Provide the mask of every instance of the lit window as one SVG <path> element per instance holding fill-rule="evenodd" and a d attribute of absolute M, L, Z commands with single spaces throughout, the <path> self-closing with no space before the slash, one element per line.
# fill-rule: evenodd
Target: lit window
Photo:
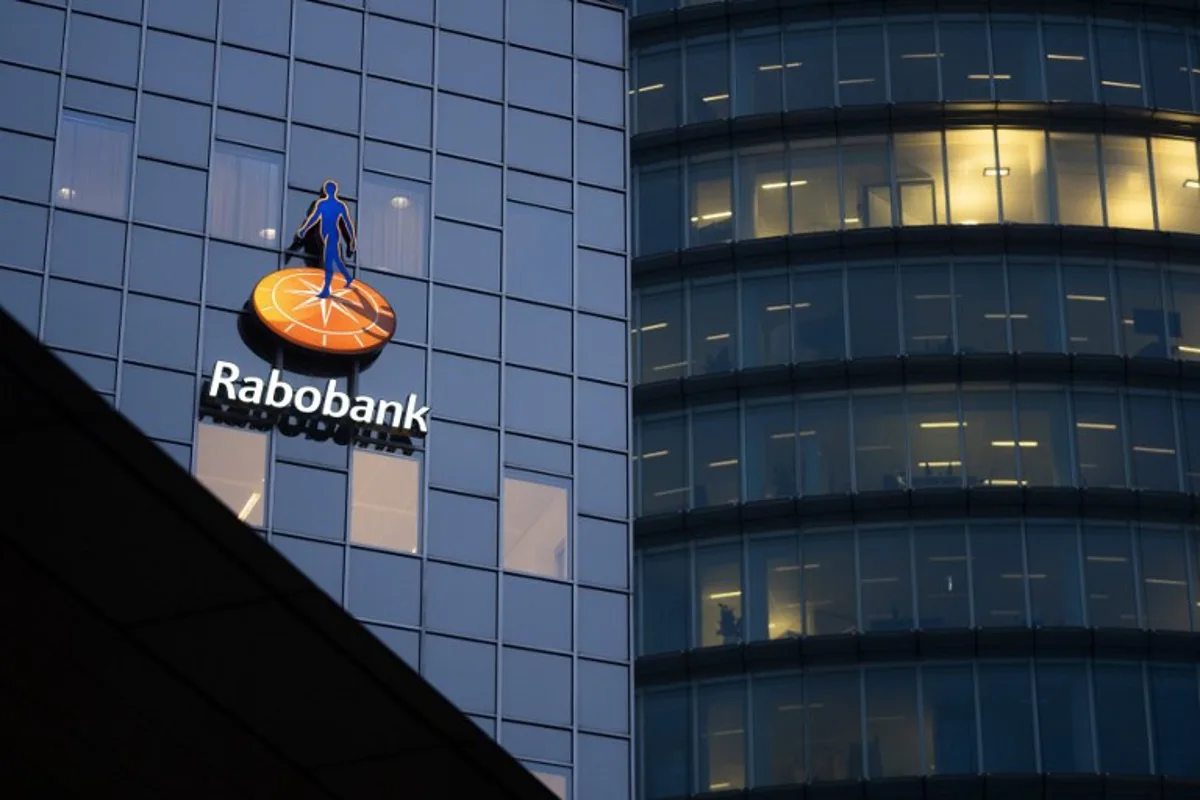
<path fill-rule="evenodd" d="M 548 479 L 533 480 L 508 475 L 504 481 L 503 565 L 505 569 L 527 572 L 554 578 L 565 579 L 569 577 L 568 524 L 569 492 L 565 485 L 550 483 Z"/>
<path fill-rule="evenodd" d="M 362 182 L 362 192 L 359 204 L 359 263 L 366 267 L 409 275 L 423 275 L 426 271 L 426 251 L 429 199 L 429 188 L 424 184 L 366 173 Z"/>
<path fill-rule="evenodd" d="M 282 242 L 285 246 L 291 242 L 291 233 L 279 230 L 282 201 L 282 155 L 219 142 L 213 155 L 211 199 L 211 231 L 212 235 L 244 243 L 275 248 Z"/>
<path fill-rule="evenodd" d="M 127 123 L 67 113 L 63 115 L 58 139 L 54 173 L 53 199 L 58 206 L 90 212 L 123 216 L 127 213 L 132 142 L 132 126 Z"/>
<path fill-rule="evenodd" d="M 196 478 L 239 517 L 247 525 L 260 526 L 264 523 L 264 492 L 266 468 L 267 437 L 261 433 L 213 424 L 200 424 L 197 436 Z"/>
<path fill-rule="evenodd" d="M 419 543 L 419 516 L 420 460 L 413 458 L 406 458 L 356 450 L 353 457 L 350 539 L 354 543 L 413 553 L 417 552 Z"/>

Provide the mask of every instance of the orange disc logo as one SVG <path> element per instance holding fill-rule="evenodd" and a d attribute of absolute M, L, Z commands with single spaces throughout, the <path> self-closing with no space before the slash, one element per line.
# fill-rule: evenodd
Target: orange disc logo
<path fill-rule="evenodd" d="M 355 355 L 368 354 L 381 348 L 391 339 L 396 327 L 395 312 L 384 297 L 359 279 L 348 285 L 341 274 L 334 275 L 327 288 L 325 270 L 302 267 L 279 270 L 264 277 L 254 289 L 252 303 L 257 316 L 271 332 L 290 343 L 314 351 L 330 354 Z"/>

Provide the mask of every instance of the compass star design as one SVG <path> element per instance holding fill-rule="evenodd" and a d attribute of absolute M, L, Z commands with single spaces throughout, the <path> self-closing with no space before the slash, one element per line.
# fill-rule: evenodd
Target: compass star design
<path fill-rule="evenodd" d="M 343 285 L 340 289 L 331 289 L 329 297 L 318 297 L 321 291 L 321 286 L 301 277 L 299 281 L 305 288 L 286 290 L 285 294 L 305 296 L 306 298 L 293 306 L 293 310 L 297 312 L 315 306 L 319 308 L 323 325 L 327 326 L 332 312 L 337 311 L 351 321 L 357 322 L 358 318 L 355 314 L 345 308 L 342 299 L 351 293 L 351 287 Z"/>

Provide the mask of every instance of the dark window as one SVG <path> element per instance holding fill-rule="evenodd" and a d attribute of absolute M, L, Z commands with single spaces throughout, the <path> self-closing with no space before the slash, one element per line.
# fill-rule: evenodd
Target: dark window
<path fill-rule="evenodd" d="M 361 69 L 362 51 L 362 20 L 361 13 L 316 3 L 309 0 L 301 0 L 296 7 L 295 30 L 294 34 L 296 55 L 333 66 L 354 70 Z M 286 14 L 278 18 L 286 18 Z"/>
<path fill-rule="evenodd" d="M 513 367 L 505 367 L 505 427 L 511 431 L 520 431 L 563 439 L 570 439 L 572 420 L 572 402 L 571 381 L 569 377 Z M 465 386 L 464 391 L 475 391 Z"/>
<path fill-rule="evenodd" d="M 619 252 L 626 251 L 626 206 L 624 194 L 580 185 L 577 190 L 577 240 L 580 245 Z"/>
<path fill-rule="evenodd" d="M 914 537 L 919 618 L 919 628 L 966 628 L 971 626 L 970 581 L 965 532 L 961 526 L 948 525 L 943 527 L 917 528 Z"/>
<path fill-rule="evenodd" d="M 496 700 L 496 649 L 494 645 L 427 634 L 424 641 L 424 649 L 422 661 L 422 675 L 461 709 L 492 714 Z"/>
<path fill-rule="evenodd" d="M 967 392 L 962 395 L 964 460 L 968 486 L 1019 486 L 1016 463 L 1016 440 L 1013 422 L 1012 398 L 1010 394 L 999 392 Z"/>
<path fill-rule="evenodd" d="M 427 553 L 431 556 L 469 563 L 489 565 L 495 565 L 498 538 L 497 501 L 433 490 L 428 493 L 429 511 L 429 533 L 427 543 Z"/>
<path fill-rule="evenodd" d="M 623 257 L 581 248 L 577 250 L 576 263 L 578 286 L 577 301 L 580 308 L 623 317 L 626 313 L 626 262 Z M 786 329 L 784 335 L 786 340 Z"/>
<path fill-rule="evenodd" d="M 918 713 L 916 670 L 911 668 L 869 669 L 864 674 L 867 753 L 867 775 L 873 778 L 906 776 L 918 774 L 920 757 L 920 729 Z"/>
<path fill-rule="evenodd" d="M 847 26 L 838 26 L 836 33 L 837 47 L 837 80 L 840 105 L 876 104 L 885 102 L 886 96 L 883 31 L 881 25 Z"/>
<path fill-rule="evenodd" d="M 1088 623 L 1091 627 L 1128 628 L 1139 627 L 1135 595 L 1135 581 L 1129 528 L 1085 524 L 1084 531 L 1085 580 L 1088 602 Z"/>
<path fill-rule="evenodd" d="M 1130 439 L 1133 488 L 1169 491 L 1179 491 L 1178 457 L 1172 403 L 1168 397 L 1130 394 L 1128 398 L 1128 413 L 1130 424 Z"/>
<path fill-rule="evenodd" d="M 572 240 L 571 215 L 523 204 L 509 203 L 506 230 L 506 278 L 505 287 L 507 292 L 532 299 L 565 304 L 570 303 L 572 294 L 571 267 Z"/>
<path fill-rule="evenodd" d="M 502 105 L 447 94 L 439 97 L 437 108 L 437 150 L 442 153 L 455 154 L 487 161 L 501 161 L 501 151 Z"/>
<path fill-rule="evenodd" d="M 50 258 L 50 274 L 79 278 L 99 283 L 120 285 L 124 271 L 126 225 L 122 223 L 58 210 L 54 215 L 54 222 Z"/>
<path fill-rule="evenodd" d="M 436 310 L 433 320 L 433 344 L 438 347 L 479 355 L 495 357 L 499 356 L 500 312 L 499 298 L 493 296 L 439 286 L 433 288 L 433 305 Z"/>
<path fill-rule="evenodd" d="M 495 496 L 498 491 L 498 433 L 449 423 L 439 423 L 435 417 L 430 430 L 430 441 L 435 443 L 430 452 L 431 483 L 449 488 Z"/>
<path fill-rule="evenodd" d="M 571 588 L 566 585 L 512 575 L 504 575 L 504 614 L 502 634 L 506 642 L 547 649 L 570 650 L 572 639 L 572 609 Z M 465 593 L 457 597 L 447 594 L 447 602 L 462 604 Z"/>
<path fill-rule="evenodd" d="M 290 561 L 339 604 L 342 602 L 343 590 L 344 553 L 341 547 L 280 535 L 272 538 L 272 544 Z"/>
<path fill-rule="evenodd" d="M 971 527 L 970 538 L 972 566 L 972 582 L 974 591 L 976 627 L 1018 627 L 1029 624 L 1026 609 L 1022 538 L 1019 527 L 1004 525 L 990 526 L 977 525 Z"/>
<path fill-rule="evenodd" d="M 580 443 L 617 450 L 626 450 L 628 440 L 627 421 L 627 393 L 625 387 L 599 383 L 591 381 L 579 380 L 576 384 L 575 423 Z"/>
<path fill-rule="evenodd" d="M 569 52 L 571 48 L 571 5 L 560 0 L 510 0 L 508 4 L 508 36 L 510 41 L 554 51 Z M 582 13 L 576 8 L 575 14 Z M 587 35 L 581 31 L 580 36 Z"/>
<path fill-rule="evenodd" d="M 349 552 L 350 559 L 347 604 L 349 611 L 359 617 L 378 621 L 415 625 L 419 622 L 422 592 L 420 562 L 414 559 L 352 547 Z M 468 604 L 476 599 L 471 597 Z"/>
<path fill-rule="evenodd" d="M 1153 630 L 1190 630 L 1187 561 L 1183 533 L 1177 529 L 1157 529 L 1143 526 L 1140 532 L 1139 562 L 1141 579 L 1144 623 L 1143 627 Z"/>
<path fill-rule="evenodd" d="M 912 488 L 927 489 L 961 486 L 963 481 L 961 435 L 957 395 L 933 392 L 913 392 L 908 395 L 907 422 L 909 441 L 909 465 Z"/>
<path fill-rule="evenodd" d="M 141 102 L 138 154 L 205 168 L 208 163 L 210 140 L 210 112 L 208 107 L 162 98 L 152 95 L 146 95 Z"/>
<path fill-rule="evenodd" d="M 846 338 L 843 291 L 843 275 L 841 271 L 801 272 L 794 275 L 792 281 L 792 315 L 794 330 L 794 360 L 800 362 L 843 359 L 846 354 Z M 787 314 L 787 305 L 766 306 L 766 312 L 773 314 Z"/>
<path fill-rule="evenodd" d="M 700 779 L 699 786 L 702 790 L 719 791 L 744 788 L 746 784 L 746 687 L 743 681 L 703 685 L 697 691 L 697 717 Z"/>
<path fill-rule="evenodd" d="M 899 352 L 898 338 L 899 330 L 896 270 L 894 266 L 874 268 L 855 268 L 848 270 L 848 310 L 852 358 L 859 358 L 894 354 Z"/>
<path fill-rule="evenodd" d="M 752 682 L 752 712 L 753 729 L 750 739 L 752 750 L 751 755 L 756 785 L 767 786 L 804 783 L 805 779 L 804 736 L 805 711 L 801 677 L 792 675 L 778 677 L 765 676 Z"/>
<path fill-rule="evenodd" d="M 628 575 L 629 530 L 626 524 L 582 517 L 576 522 L 578 579 L 582 582 L 599 584 L 620 588 L 628 587 Z"/>
<path fill-rule="evenodd" d="M 661 48 L 648 48 L 637 53 L 635 79 L 630 91 L 634 93 L 637 124 L 636 133 L 675 127 L 682 122 L 681 89 L 681 59 L 679 45 L 672 44 Z"/>
<path fill-rule="evenodd" d="M 129 194 L 132 141 L 132 125 L 70 113 L 64 113 L 59 130 L 53 182 L 53 199 L 58 206 L 121 217 L 126 214 Z"/>
<path fill-rule="evenodd" d="M 1096 268 L 1100 265 L 1078 266 L 1064 265 L 1062 269 L 1066 308 L 1068 351 L 1075 353 L 1115 353 L 1112 291 L 1107 270 Z"/>
<path fill-rule="evenodd" d="M 120 319 L 121 299 L 119 291 L 98 288 L 52 279 L 49 286 L 43 336 L 47 344 L 88 351 L 106 355 L 116 355 Z"/>
<path fill-rule="evenodd" d="M 1091 80 L 1090 52 L 1086 26 L 1075 24 L 1045 24 L 1043 28 L 1043 38 L 1046 55 L 1045 66 L 1049 102 L 1090 102 L 1094 99 Z"/>
<path fill-rule="evenodd" d="M 833 29 L 825 25 L 812 29 L 792 29 L 784 32 L 783 47 L 783 61 L 779 68 L 783 71 L 785 109 L 790 110 L 808 108 L 832 107 L 835 103 L 835 80 L 833 48 Z"/>
<path fill-rule="evenodd" d="M 693 745 L 689 692 L 685 690 L 646 692 L 640 702 L 642 721 L 638 739 L 641 743 L 644 778 L 643 793 L 648 800 L 686 795 L 690 789 L 692 766 L 691 754 Z"/>
<path fill-rule="evenodd" d="M 1099 771 L 1112 774 L 1147 774 L 1150 770 L 1150 759 L 1142 669 L 1141 665 L 1111 664 L 1096 664 L 1093 670 L 1095 695 L 1096 735 L 1099 757 Z"/>
<path fill-rule="evenodd" d="M 890 66 L 892 102 L 896 103 L 938 100 L 938 67 L 941 56 L 935 43 L 935 26 L 929 19 L 916 22 L 890 24 L 887 29 Z"/>
<path fill-rule="evenodd" d="M 682 190 L 680 169 L 676 166 L 651 170 L 640 170 L 636 173 L 637 223 L 637 254 L 645 255 L 679 249 L 682 245 Z"/>
<path fill-rule="evenodd" d="M 134 214 L 135 220 L 193 231 L 202 231 L 204 227 L 207 173 L 203 171 L 174 166 L 145 159 L 138 159 L 135 191 Z"/>
<path fill-rule="evenodd" d="M 1074 392 L 1073 399 L 1075 421 L 1076 457 L 1078 461 L 1078 484 L 1083 487 L 1123 487 L 1127 485 L 1120 401 L 1117 395 L 1110 393 L 1086 392 Z"/>
<path fill-rule="evenodd" d="M 1082 574 L 1079 535 L 1075 526 L 1038 523 L 1027 523 L 1026 528 L 1026 545 L 1028 566 L 1032 624 L 1036 627 L 1080 626 L 1084 625 Z"/>
<path fill-rule="evenodd" d="M 176 36 L 156 31 L 148 31 L 146 40 L 142 72 L 144 89 L 207 103 L 212 99 L 215 46 L 210 42 L 202 42 L 188 37 Z"/>
<path fill-rule="evenodd" d="M 991 45 L 994 68 L 995 98 L 1002 101 L 1023 100 L 1039 100 L 1044 98 L 1040 63 L 1042 56 L 1038 38 L 1038 27 L 1036 22 L 1002 22 L 992 21 L 991 26 Z"/>
<path fill-rule="evenodd" d="M 1113 105 L 1142 105 L 1144 101 L 1144 91 L 1137 30 L 1133 27 L 1098 25 L 1094 29 L 1096 40 L 1096 51 L 1099 63 L 1100 102 Z"/>
<path fill-rule="evenodd" d="M 197 392 L 193 376 L 125 364 L 122 370 L 122 382 L 119 409 L 148 436 L 179 441 L 191 441 L 194 422 L 193 403 Z"/>
<path fill-rule="evenodd" d="M 849 408 L 845 397 L 803 401 L 799 404 L 797 436 L 801 469 L 801 495 L 837 494 L 850 491 L 850 457 Z"/>
<path fill-rule="evenodd" d="M 977 724 L 975 700 L 975 684 L 970 666 L 952 666 L 948 667 L 929 667 L 922 669 L 923 689 L 923 711 L 926 741 L 924 769 L 931 774 L 948 775 L 975 774 L 978 770 Z"/>
<path fill-rule="evenodd" d="M 137 295 L 129 295 L 125 311 L 125 339 L 124 358 L 155 365 L 191 371 L 195 365 L 199 325 L 198 310 L 196 306 Z"/>
<path fill-rule="evenodd" d="M 1069 429 L 1064 392 L 1058 391 L 1019 391 L 1018 396 L 1018 437 L 1015 448 L 1020 461 L 1021 479 L 1023 485 L 1046 485 L 1050 486 L 1069 485 L 1073 484 L 1073 472 L 1070 461 Z"/>
<path fill-rule="evenodd" d="M 427 89 L 379 79 L 369 78 L 367 82 L 364 125 L 366 134 L 386 141 L 424 147 L 429 147 L 431 143 L 432 119 L 432 92 Z"/>
<path fill-rule="evenodd" d="M 729 505 L 738 503 L 740 499 L 740 477 L 741 467 L 739 457 L 738 413 L 736 409 L 696 412 L 692 419 L 693 467 L 693 486 L 692 499 L 694 507 Z"/>
<path fill-rule="evenodd" d="M 861 603 L 862 630 L 867 631 L 908 631 L 916 628 L 913 609 L 912 564 L 909 533 L 907 529 L 865 533 L 860 534 L 859 580 Z M 915 762 L 902 774 L 913 774 Z M 910 676 L 907 682 L 915 693 L 915 685 Z M 895 770 L 885 770 L 886 774 L 901 774 Z M 915 720 L 909 719 L 906 725 L 915 725 Z M 909 732 L 907 736 L 915 740 L 914 732 Z M 884 760 L 888 760 L 888 753 L 883 753 Z M 912 756 L 914 762 L 916 758 L 915 751 Z"/>
<path fill-rule="evenodd" d="M 1150 699 L 1153 724 L 1156 771 L 1161 774 L 1184 777 L 1200 777 L 1200 764 L 1195 757 L 1193 734 L 1200 729 L 1200 700 L 1197 693 L 1196 676 L 1193 666 L 1175 666 L 1157 665 L 1149 667 Z"/>
<path fill-rule="evenodd" d="M 430 561 L 425 567 L 423 620 L 426 626 L 433 630 L 487 639 L 496 638 L 497 577 L 496 572 L 463 568 Z"/>
<path fill-rule="evenodd" d="M 981 664 L 978 668 L 978 693 L 982 727 L 982 770 L 988 773 L 1014 772 L 1019 773 L 1034 772 L 1035 764 L 1032 695 L 1029 668 L 1026 664 Z"/>
<path fill-rule="evenodd" d="M 6 64 L 0 67 L 0 124 L 9 129 L 53 137 L 55 130 L 55 119 L 57 115 L 58 76 Z M 0 48 L 6 53 L 10 52 L 0 43 Z"/>
<path fill-rule="evenodd" d="M 502 38 L 504 14 L 504 0 L 440 0 L 438 24 L 443 27 L 472 33 L 493 38 Z"/>
<path fill-rule="evenodd" d="M 1145 50 L 1151 97 L 1150 104 L 1160 108 L 1190 110 L 1192 105 L 1189 81 L 1189 63 L 1186 37 L 1182 31 L 1151 31 L 1145 33 Z"/>
<path fill-rule="evenodd" d="M 391 78 L 427 84 L 431 82 L 433 63 L 433 33 L 431 28 L 396 21 L 370 14 L 367 19 L 366 44 L 366 67 L 369 72 Z"/>
<path fill-rule="evenodd" d="M 275 467 L 273 479 L 275 495 L 272 522 L 274 529 L 338 540 L 344 539 L 346 477 L 344 473 L 313 469 L 279 462 Z"/>
<path fill-rule="evenodd" d="M 287 96 L 288 62 L 284 59 L 227 46 L 221 49 L 218 100 L 221 106 L 282 117 L 286 114 Z M 236 30 L 227 15 L 223 25 L 228 40 L 230 31 Z M 283 26 L 284 40 L 283 51 L 287 50 L 287 26 Z"/>
<path fill-rule="evenodd" d="M 964 353 L 989 352 L 1004 352 L 1008 350 L 1007 318 L 1007 308 L 1003 269 L 996 263 L 962 263 L 954 265 L 954 283 L 957 296 L 957 315 L 959 350 Z"/>
<path fill-rule="evenodd" d="M 862 743 L 859 671 L 812 673 L 805 680 L 807 720 L 808 778 L 813 781 L 844 780 L 856 780 L 862 777 Z"/>
<path fill-rule="evenodd" d="M 726 35 L 696 38 L 686 41 L 684 56 L 686 67 L 685 123 L 707 122 L 728 117 L 731 106 L 729 72 L 730 46 Z"/>
<path fill-rule="evenodd" d="M 466 221 L 500 226 L 502 210 L 501 170 L 495 167 L 447 157 L 439 156 L 436 162 L 439 191 L 436 197 L 436 211 L 439 216 L 444 215 Z"/>
<path fill-rule="evenodd" d="M 1062 773 L 1084 773 L 1094 771 L 1090 704 L 1086 668 L 1085 664 L 1038 664 L 1036 668 L 1036 686 L 1038 705 L 1038 720 L 1042 755 L 1041 768 L 1044 772 Z"/>
<path fill-rule="evenodd" d="M 578 648 L 581 654 L 622 661 L 628 660 L 628 595 L 580 588 L 578 592 Z"/>
<path fill-rule="evenodd" d="M 506 157 L 511 166 L 547 174 L 570 177 L 572 170 L 572 130 L 570 120 L 514 109 L 510 109 L 507 116 Z"/>
<path fill-rule="evenodd" d="M 570 115 L 572 110 L 572 72 L 570 60 L 518 48 L 510 48 L 506 63 L 508 71 L 508 103 L 557 114 Z"/>
<path fill-rule="evenodd" d="M 856 395 L 853 400 L 856 489 L 860 491 L 897 490 L 907 488 L 908 482 L 902 395 L 894 393 L 882 395 Z"/>
<path fill-rule="evenodd" d="M 640 637 L 640 654 L 650 654 L 684 650 L 691 646 L 690 627 L 690 552 L 685 549 L 642 553 L 639 590 L 636 595 L 640 604 L 640 623 L 637 627 Z"/>
<path fill-rule="evenodd" d="M 570 725 L 572 721 L 572 660 L 570 656 L 562 656 L 505 647 L 503 651 L 502 674 L 502 700 L 505 715 L 531 721 L 559 725 Z"/>
<path fill-rule="evenodd" d="M 221 21 L 222 35 L 225 40 L 257 48 L 286 54 L 289 48 L 290 26 L 285 24 L 281 25 L 280 20 L 290 20 L 292 4 L 291 0 L 266 0 L 255 4 L 229 3 Z"/>
<path fill-rule="evenodd" d="M 146 14 L 150 25 L 157 27 L 178 31 L 212 39 L 215 32 L 218 0 L 198 0 L 185 4 L 177 4 L 169 0 L 151 0 L 147 4 Z"/>
<path fill-rule="evenodd" d="M 37 276 L 0 268 L 0 306 L 31 332 L 37 335 L 41 302 L 41 279 Z"/>
<path fill-rule="evenodd" d="M 628 697 L 630 689 L 629 669 L 625 666 L 602 663 L 581 659 L 578 664 L 578 710 L 580 726 L 615 733 L 629 733 Z"/>
<path fill-rule="evenodd" d="M 746 462 L 744 466 L 747 489 L 747 500 L 777 499 L 791 497 L 797 493 L 797 473 L 795 412 L 794 403 L 787 401 L 746 406 L 744 413 Z"/>
<path fill-rule="evenodd" d="M 503 84 L 503 47 L 498 44 L 442 31 L 439 35 L 438 57 L 439 61 L 438 83 L 440 88 L 495 100 L 501 99 Z"/>
<path fill-rule="evenodd" d="M 853 536 L 844 531 L 803 535 L 801 549 L 806 635 L 823 635 L 853 633 L 859 631 L 855 585 L 847 578 L 855 574 Z"/>
<path fill-rule="evenodd" d="M 500 232 L 438 219 L 434 221 L 434 237 L 437 243 L 432 271 L 433 277 L 438 280 L 486 289 L 500 290 L 501 238 Z M 511 241 L 514 231 L 511 219 L 507 238 Z"/>
<path fill-rule="evenodd" d="M 639 437 L 640 453 L 636 456 L 639 467 L 640 514 L 647 515 L 682 510 L 690 506 L 690 489 L 687 484 L 687 453 L 686 418 L 680 415 L 656 420 L 641 420 Z"/>
<path fill-rule="evenodd" d="M 430 404 L 437 408 L 439 417 L 474 422 L 486 425 L 497 425 L 499 420 L 499 366 L 493 362 L 436 352 L 432 356 Z"/>
<path fill-rule="evenodd" d="M 70 21 L 70 43 L 67 60 L 67 71 L 71 74 L 97 79 L 109 83 L 130 86 L 137 84 L 140 31 L 138 27 L 78 14 L 73 14 Z"/>
<path fill-rule="evenodd" d="M 942 66 L 942 86 L 944 100 L 957 101 L 987 100 L 991 98 L 993 77 L 989 67 L 988 41 L 987 32 L 982 21 L 965 22 L 941 22 L 940 27 L 940 47 L 943 53 Z M 1005 82 L 996 75 L 997 83 Z"/>
<path fill-rule="evenodd" d="M 737 366 L 737 349 L 738 345 L 736 287 L 734 281 L 726 279 L 718 282 L 693 285 L 691 293 L 690 321 L 691 335 L 691 374 L 695 375 L 733 371 Z"/>
<path fill-rule="evenodd" d="M 293 82 L 292 117 L 295 121 L 346 132 L 357 132 L 359 125 L 360 77 L 357 73 L 350 73 L 297 61 L 294 66 Z"/>
<path fill-rule="evenodd" d="M 781 34 L 778 30 L 764 29 L 754 29 L 738 33 L 734 46 L 736 93 L 736 115 L 778 112 L 783 108 L 783 75 Z"/>
<path fill-rule="evenodd" d="M 1016 352 L 1046 353 L 1051 352 L 1064 352 L 1062 311 L 1057 271 L 1053 265 L 1043 263 L 1033 264 L 1010 264 L 1008 268 L 1013 348 Z"/>

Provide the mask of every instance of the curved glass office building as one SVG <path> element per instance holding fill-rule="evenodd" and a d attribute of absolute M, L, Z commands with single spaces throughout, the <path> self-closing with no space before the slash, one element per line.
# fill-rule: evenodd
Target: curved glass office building
<path fill-rule="evenodd" d="M 559 794 L 579 800 L 618 800 L 632 795 L 629 495 L 626 10 L 597 0 L 0 0 L 0 304 L 270 543 Z M 328 249 L 332 227 L 362 294 L 355 295 L 327 258 L 333 299 L 319 297 L 321 263 L 274 299 L 307 293 L 309 351 L 301 358 L 285 323 L 262 329 L 273 311 L 254 290 L 267 275 L 305 263 L 293 237 L 328 182 L 337 182 L 321 231 Z M 390 303 L 390 338 L 361 320 L 380 296 Z M 324 334 L 347 334 L 372 358 L 345 359 Z"/>
<path fill-rule="evenodd" d="M 1072 15 L 1050 13 L 1053 4 L 911 3 L 759 3 L 642 1 L 632 5 L 630 63 L 634 429 L 638 791 L 647 800 L 744 792 L 761 797 L 1169 797 L 1198 791 L 1200 531 L 1195 524 L 1200 441 L 1200 15 L 1178 3 L 1071 4 Z"/>

